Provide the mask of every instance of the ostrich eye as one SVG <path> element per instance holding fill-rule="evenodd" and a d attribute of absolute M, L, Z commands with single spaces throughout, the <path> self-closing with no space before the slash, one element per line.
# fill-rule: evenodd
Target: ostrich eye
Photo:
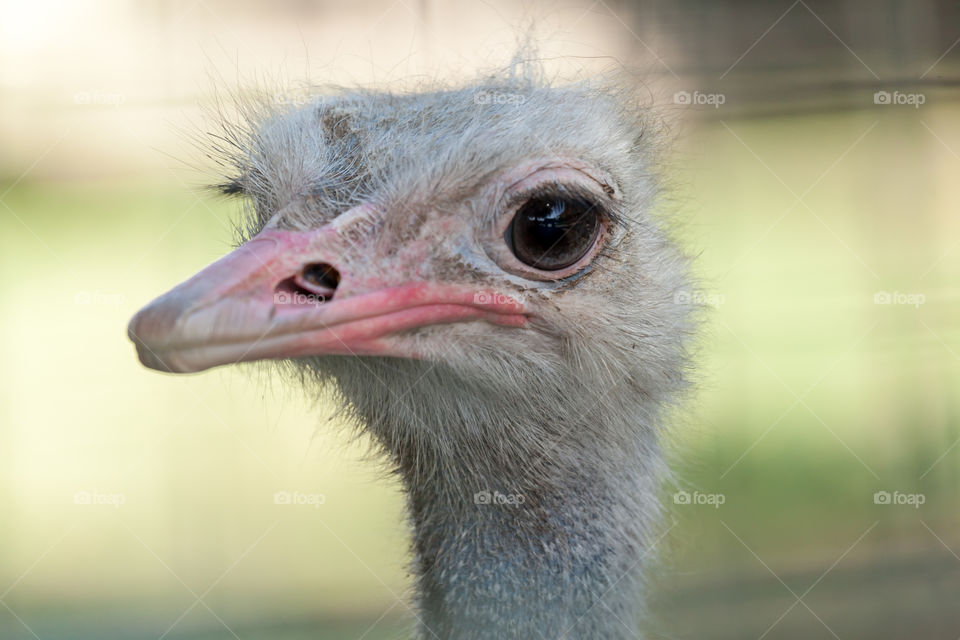
<path fill-rule="evenodd" d="M 599 208 L 592 203 L 576 199 L 541 197 L 536 197 L 529 200 L 518 209 L 506 232 L 506 241 L 513 253 L 521 262 L 541 270 L 550 271 L 560 270 L 577 262 L 591 249 L 601 228 Z"/>

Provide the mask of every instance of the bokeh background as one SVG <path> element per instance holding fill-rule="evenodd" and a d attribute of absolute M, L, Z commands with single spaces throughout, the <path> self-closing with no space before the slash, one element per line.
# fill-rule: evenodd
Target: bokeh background
<path fill-rule="evenodd" d="M 253 85 L 277 87 L 276 101 L 298 100 L 303 82 L 389 86 L 411 77 L 461 78 L 505 64 L 530 23 L 547 69 L 559 77 L 629 67 L 670 117 L 677 150 L 665 168 L 673 188 L 662 208 L 684 222 L 679 240 L 698 255 L 705 302 L 714 307 L 701 348 L 699 388 L 670 439 L 680 480 L 665 496 L 672 509 L 660 547 L 667 561 L 654 586 L 654 638 L 958 638 L 960 624 L 960 10 L 954 1 L 907 0 L 469 2 L 428 0 L 229 2 L 225 0 L 115 1 L 2 0 L 0 15 L 0 637 L 14 639 L 403 638 L 411 620 L 401 493 L 330 422 L 329 407 L 256 370 L 227 368 L 189 377 L 164 376 L 141 368 L 125 335 L 126 321 L 139 306 L 229 250 L 239 207 L 203 189 L 216 172 L 189 140 L 204 130 L 202 111 L 216 89 L 240 92 Z M 310 505 L 275 505 L 274 493 L 299 491 Z"/>

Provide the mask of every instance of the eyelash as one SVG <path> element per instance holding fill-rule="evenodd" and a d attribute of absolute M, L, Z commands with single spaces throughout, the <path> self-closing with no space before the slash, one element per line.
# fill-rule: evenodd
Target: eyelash
<path fill-rule="evenodd" d="M 221 183 L 213 185 L 213 189 L 220 193 L 222 196 L 239 197 L 243 197 L 246 195 L 246 191 L 242 183 L 239 179 L 232 179 Z"/>
<path fill-rule="evenodd" d="M 574 185 L 553 182 L 539 184 L 531 188 L 522 190 L 511 195 L 504 205 L 501 210 L 510 212 L 510 220 L 524 203 L 535 198 L 568 200 L 597 210 L 603 223 L 615 226 L 627 228 L 629 220 L 622 215 L 620 207 L 614 202 L 606 203 L 599 200 L 596 193 L 587 188 Z"/>

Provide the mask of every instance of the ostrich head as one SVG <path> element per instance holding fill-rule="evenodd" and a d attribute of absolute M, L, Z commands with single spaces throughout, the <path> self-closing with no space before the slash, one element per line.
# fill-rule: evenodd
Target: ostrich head
<path fill-rule="evenodd" d="M 242 195 L 251 206 L 245 239 L 237 249 L 139 311 L 128 330 L 145 365 L 166 372 L 192 372 L 240 361 L 280 359 L 301 373 L 300 380 L 332 384 L 347 415 L 371 432 L 405 482 L 412 525 L 423 637 L 529 638 L 532 629 L 550 636 L 618 638 L 640 602 L 635 568 L 655 529 L 658 416 L 681 387 L 688 313 L 676 295 L 687 286 L 685 263 L 654 217 L 657 126 L 635 92 L 613 84 L 587 82 L 559 87 L 516 72 L 465 87 L 401 94 L 346 90 L 301 106 L 257 110 L 245 125 L 217 138 L 233 169 L 222 189 Z M 618 583 L 618 599 L 597 608 L 597 599 Z"/>

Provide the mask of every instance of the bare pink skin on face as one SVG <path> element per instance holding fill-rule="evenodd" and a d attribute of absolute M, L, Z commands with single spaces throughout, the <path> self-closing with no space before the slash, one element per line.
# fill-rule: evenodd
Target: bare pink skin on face
<path fill-rule="evenodd" d="M 374 355 L 418 357 L 404 342 L 391 339 L 399 332 L 432 325 L 481 320 L 504 326 L 522 327 L 528 319 L 522 304 L 507 296 L 474 286 L 443 284 L 415 279 L 401 282 L 343 271 L 337 257 L 353 243 L 342 238 L 336 221 L 313 231 L 295 231 L 267 228 L 245 244 L 146 306 L 132 319 L 128 332 L 144 365 L 169 372 L 192 372 L 235 362 L 320 355 Z M 340 270 L 340 286 L 332 289 L 315 285 L 303 277 L 304 267 L 318 262 Z"/>
<path fill-rule="evenodd" d="M 193 372 L 234 362 L 325 355 L 371 355 L 419 358 L 415 341 L 398 339 L 398 333 L 428 326 L 480 320 L 507 327 L 524 327 L 531 313 L 511 294 L 490 289 L 489 281 L 457 284 L 446 282 L 452 275 L 439 267 L 459 251 L 457 238 L 469 237 L 469 227 L 462 218 L 435 211 L 398 208 L 388 217 L 396 226 L 383 231 L 384 217 L 368 203 L 340 214 L 319 228 L 298 231 L 311 217 L 308 203 L 296 200 L 276 213 L 259 235 L 146 306 L 131 321 L 128 332 L 144 365 L 167 372 Z M 578 160 L 534 160 L 502 173 L 485 195 L 494 210 L 504 196 L 546 182 L 581 183 L 616 201 L 620 196 L 610 176 Z M 577 264 L 547 275 L 519 262 L 501 240 L 512 211 L 493 222 L 485 256 L 478 253 L 459 255 L 464 261 L 491 260 L 512 275 L 531 280 L 559 279 L 576 272 L 592 260 L 603 238 Z M 303 273 L 307 266 L 320 264 L 334 268 L 340 279 L 333 289 L 312 281 Z M 395 236 L 406 236 L 386 254 L 380 240 L 384 235 Z"/>

